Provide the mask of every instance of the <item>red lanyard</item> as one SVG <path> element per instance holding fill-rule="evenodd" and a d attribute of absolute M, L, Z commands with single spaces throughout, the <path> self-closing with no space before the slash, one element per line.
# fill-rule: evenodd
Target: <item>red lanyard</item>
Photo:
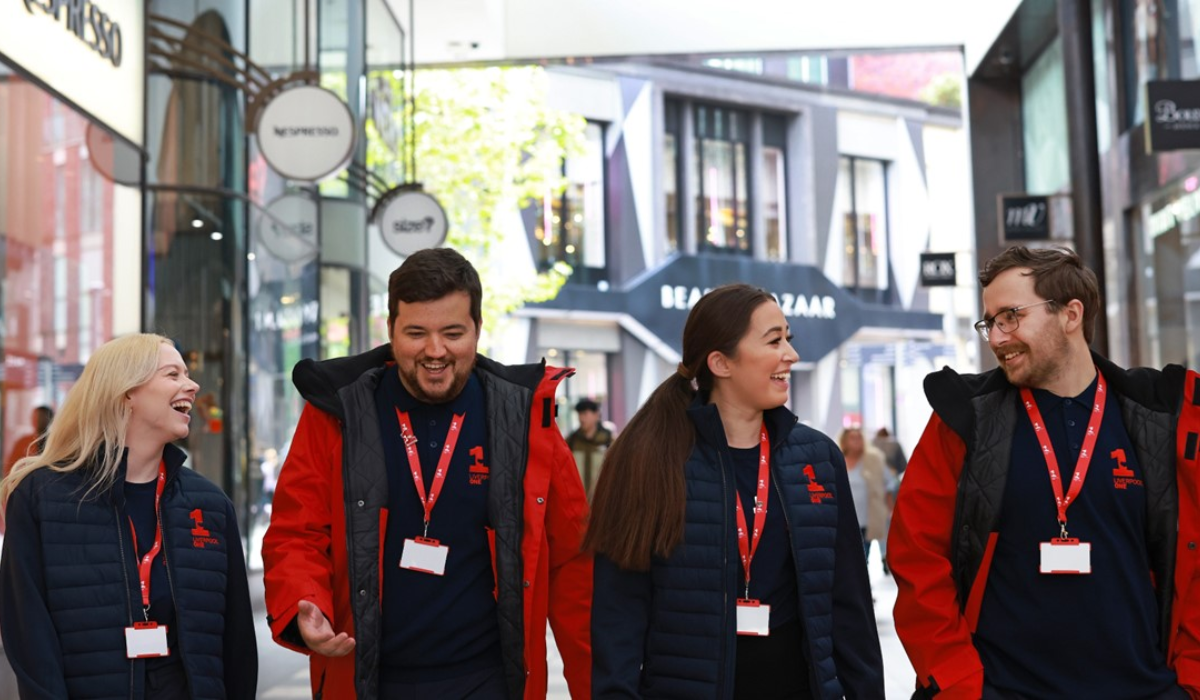
<path fill-rule="evenodd" d="M 1097 386 L 1092 414 L 1089 420 L 1083 445 L 1078 457 L 1077 463 L 1069 490 L 1064 497 L 1060 473 L 1056 457 L 1039 410 L 1031 392 L 1028 388 L 1021 388 L 1021 395 L 1038 439 L 1046 462 L 1057 505 L 1058 517 L 1062 538 L 1067 539 L 1066 522 L 1066 510 L 1080 493 L 1088 470 L 1102 420 L 1107 396 L 1105 378 L 1097 371 Z"/>
<path fill-rule="evenodd" d="M 424 536 L 427 537 L 432 511 L 440 494 L 459 435 L 465 414 L 454 415 L 437 465 L 433 481 L 427 496 L 416 446 L 417 441 L 407 413 L 400 411 L 397 407 L 396 412 L 399 421 L 408 461 L 418 495 L 422 502 L 424 510 Z"/>
<path fill-rule="evenodd" d="M 138 569 L 144 616 L 148 621 L 148 611 L 150 606 L 151 566 L 154 559 L 161 551 L 163 539 L 160 515 L 160 505 L 161 497 L 164 491 L 166 479 L 166 470 L 165 463 L 161 461 L 157 481 L 154 506 L 156 524 L 155 531 L 155 537 L 153 545 L 140 560 Z M 131 517 L 130 524 L 135 556 L 138 549 L 137 538 Z"/>
<path fill-rule="evenodd" d="M 749 587 L 751 576 L 751 563 L 760 539 L 766 517 L 768 496 L 769 470 L 769 443 L 768 434 L 764 423 L 760 430 L 760 447 L 759 468 L 754 511 L 754 528 L 751 536 L 747 538 L 747 522 L 742 506 L 740 494 L 735 494 L 735 504 L 739 553 L 745 574 L 745 598 L 749 598 Z"/>

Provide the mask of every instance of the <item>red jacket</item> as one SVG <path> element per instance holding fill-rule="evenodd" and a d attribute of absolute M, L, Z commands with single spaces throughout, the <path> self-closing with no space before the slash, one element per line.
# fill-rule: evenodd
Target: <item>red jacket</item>
<path fill-rule="evenodd" d="M 300 599 L 313 601 L 330 621 L 335 633 L 346 632 L 359 642 L 352 654 L 334 659 L 312 654 L 310 670 L 314 696 L 339 699 L 356 697 L 356 664 L 364 652 L 364 638 L 355 634 L 362 615 L 353 604 L 349 570 L 364 565 L 348 554 L 343 434 L 347 427 L 332 412 L 337 406 L 327 403 L 334 394 L 327 391 L 316 407 L 312 395 L 304 409 L 275 492 L 271 522 L 263 543 L 267 611 L 274 639 L 282 645 L 304 653 L 311 653 L 298 637 L 294 623 Z M 565 665 L 566 678 L 573 698 L 590 698 L 590 614 L 593 561 L 581 549 L 587 505 L 578 471 L 553 419 L 553 398 L 558 382 L 571 372 L 549 367 L 525 366 L 524 377 L 535 371 L 543 373 L 525 407 L 528 455 L 523 480 L 523 513 L 510 515 L 520 518 L 520 563 L 510 571 L 523 580 L 506 582 L 519 600 L 523 629 L 524 699 L 545 698 L 547 685 L 546 624 L 548 619 Z M 523 410 L 497 395 L 505 367 L 481 357 L 476 371 L 486 375 L 487 403 L 506 401 L 502 407 L 490 406 L 521 419 Z M 516 646 L 506 639 L 503 594 L 498 609 L 501 619 L 501 643 L 507 660 Z M 376 522 L 379 554 L 386 529 L 387 508 L 380 508 Z M 375 569 L 381 586 L 382 568 L 378 559 L 364 564 Z M 381 347 L 367 355 L 391 358 Z M 493 569 L 497 572 L 497 551 L 493 541 Z M 488 440 L 502 439 L 495 427 Z"/>
<path fill-rule="evenodd" d="M 956 505 L 967 448 L 959 431 L 950 426 L 962 418 L 939 408 L 931 396 L 935 410 L 905 472 L 888 539 L 888 561 L 899 589 L 894 615 L 897 631 L 914 667 L 920 688 L 937 687 L 937 700 L 980 700 L 983 688 L 983 666 L 971 639 L 979 614 L 998 533 L 988 532 L 978 569 L 966 577 L 952 565 L 952 535 L 956 527 Z M 1178 412 L 1176 473 L 1179 513 L 1173 592 L 1168 639 L 1167 662 L 1194 700 L 1200 700 L 1200 456 L 1200 373 L 1187 372 L 1181 398 L 1176 384 L 1174 410 Z M 971 580 L 964 601 L 958 581 Z M 1105 361 L 1103 366 L 1122 371 Z M 1105 378 L 1114 379 L 1106 369 Z"/>

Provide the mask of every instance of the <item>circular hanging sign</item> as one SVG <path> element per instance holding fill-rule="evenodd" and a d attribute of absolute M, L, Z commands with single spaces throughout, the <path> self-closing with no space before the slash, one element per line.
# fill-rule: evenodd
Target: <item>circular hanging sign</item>
<path fill-rule="evenodd" d="M 296 262 L 316 256 L 318 246 L 317 235 L 318 205 L 315 200 L 302 194 L 290 193 L 274 199 L 260 212 L 256 222 L 256 231 L 260 240 L 270 253 L 285 262 Z"/>
<path fill-rule="evenodd" d="M 396 253 L 406 257 L 419 250 L 441 246 L 445 241 L 448 227 L 445 212 L 436 198 L 425 192 L 414 190 L 393 190 L 392 194 L 385 195 L 386 201 L 379 213 L 378 222 L 385 243 Z"/>
<path fill-rule="evenodd" d="M 341 170 L 352 159 L 355 136 L 353 116 L 348 106 L 335 94 L 327 89 L 310 85 L 301 85 L 286 89 L 273 97 L 261 110 L 256 131 L 260 151 L 274 170 L 288 179 L 307 181 L 321 180 Z"/>

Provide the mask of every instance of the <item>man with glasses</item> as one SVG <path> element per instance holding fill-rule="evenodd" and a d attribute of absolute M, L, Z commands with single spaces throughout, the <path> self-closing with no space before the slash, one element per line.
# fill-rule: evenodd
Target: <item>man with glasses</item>
<path fill-rule="evenodd" d="M 948 368 L 927 376 L 924 387 L 934 413 L 910 460 L 896 505 L 888 545 L 890 565 L 899 590 L 894 616 L 897 630 L 917 673 L 917 698 L 1008 700 L 1058 698 L 1184 700 L 1200 698 L 1200 494 L 1197 442 L 1200 435 L 1200 374 L 1177 365 L 1125 370 L 1088 350 L 1101 302 L 1096 277 L 1071 250 L 1013 247 L 988 262 L 980 273 L 985 317 L 974 326 L 995 355 L 1000 368 L 976 375 L 961 375 Z"/>

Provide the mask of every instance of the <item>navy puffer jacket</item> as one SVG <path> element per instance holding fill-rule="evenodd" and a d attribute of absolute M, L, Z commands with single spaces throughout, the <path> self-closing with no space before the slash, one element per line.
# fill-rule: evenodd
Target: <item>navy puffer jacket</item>
<path fill-rule="evenodd" d="M 124 461 L 115 487 L 81 500 L 89 484 L 81 471 L 63 474 L 42 468 L 25 477 L 7 503 L 7 529 L 0 566 L 0 625 L 6 654 L 16 674 L 22 699 L 141 699 L 144 693 L 144 661 L 126 659 L 124 631 L 135 619 L 141 620 L 139 582 L 128 519 L 122 518 Z M 257 681 L 257 651 L 242 547 L 232 504 L 218 487 L 183 465 L 185 454 L 170 444 L 163 453 L 168 476 L 161 503 L 165 558 L 176 614 L 177 652 L 181 655 L 192 699 L 253 699 Z"/>
<path fill-rule="evenodd" d="M 736 647 L 737 552 L 732 459 L 716 407 L 696 402 L 688 412 L 696 427 L 697 442 L 684 468 L 687 490 L 684 538 L 668 558 L 653 560 L 650 572 L 623 571 L 601 555 L 596 556 L 592 625 L 594 698 L 729 698 L 733 697 Z M 805 638 L 805 659 L 812 685 L 808 691 L 814 698 L 884 698 L 882 663 L 861 539 L 841 452 L 827 436 L 800 424 L 787 408 L 777 408 L 764 414 L 771 442 L 771 472 L 785 506 L 797 582 L 800 616 Z M 811 464 L 818 482 L 833 498 L 811 498 L 803 468 Z"/>

